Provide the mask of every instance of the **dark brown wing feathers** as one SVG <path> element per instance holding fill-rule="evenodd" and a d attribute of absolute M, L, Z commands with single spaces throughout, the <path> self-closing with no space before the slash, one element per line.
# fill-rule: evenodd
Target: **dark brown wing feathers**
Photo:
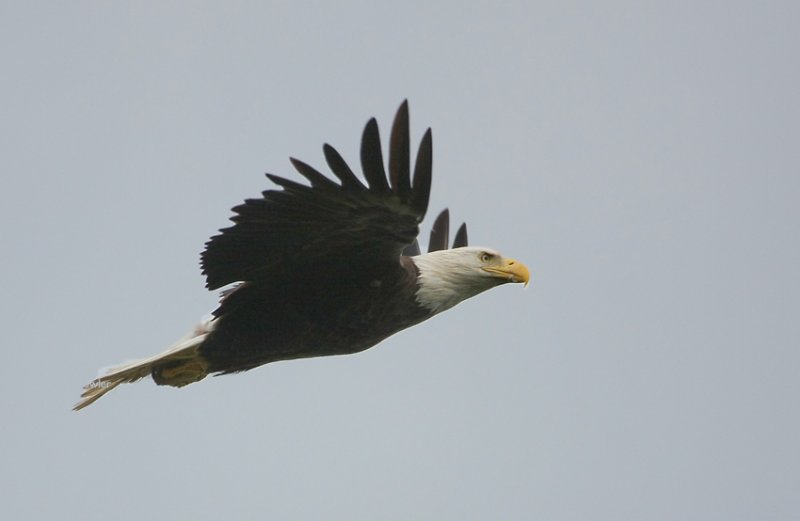
<path fill-rule="evenodd" d="M 341 182 L 344 189 L 357 192 L 367 189 L 358 179 L 339 153 L 331 146 L 326 143 L 323 146 L 323 151 L 329 167 L 334 174 Z"/>
<path fill-rule="evenodd" d="M 432 163 L 430 129 L 425 133 L 417 155 L 412 189 L 410 165 L 408 105 L 405 101 L 399 109 L 393 125 L 390 145 L 389 184 L 384 170 L 377 124 L 371 119 L 365 127 L 361 150 L 362 165 L 369 188 L 362 184 L 336 150 L 327 144 L 323 149 L 328 165 L 341 184 L 337 184 L 304 162 L 292 158 L 292 163 L 300 174 L 311 183 L 307 186 L 269 173 L 268 178 L 283 189 L 264 191 L 261 199 L 249 199 L 234 208 L 233 224 L 210 239 L 201 255 L 201 264 L 210 290 L 240 281 L 253 282 L 263 281 L 295 266 L 298 261 L 306 265 L 337 263 L 372 265 L 379 263 L 396 263 L 404 248 L 413 243 L 418 233 L 418 226 L 426 213 L 429 196 Z"/>
<path fill-rule="evenodd" d="M 373 118 L 368 121 L 363 132 L 360 156 L 361 158 L 362 170 L 372 192 L 376 194 L 382 194 L 390 191 L 387 181 L 382 154 L 378 125 L 376 120 Z"/>
<path fill-rule="evenodd" d="M 421 141 L 417 154 L 414 172 L 412 194 L 412 205 L 419 211 L 423 212 L 428 208 L 432 177 L 432 135 L 430 127 L 425 133 Z"/>
<path fill-rule="evenodd" d="M 436 219 L 430 233 L 429 247 L 427 251 L 431 252 L 447 249 L 449 241 L 449 210 L 445 208 Z"/>
<path fill-rule="evenodd" d="M 409 200 L 411 193 L 410 170 L 410 158 L 409 117 L 407 101 L 404 101 L 398 110 L 394 122 L 390 139 L 389 158 L 389 171 L 392 190 L 403 200 Z"/>
<path fill-rule="evenodd" d="M 468 242 L 467 229 L 466 223 L 462 223 L 457 232 L 455 237 L 454 242 L 452 247 L 455 248 L 464 247 L 468 246 Z"/>

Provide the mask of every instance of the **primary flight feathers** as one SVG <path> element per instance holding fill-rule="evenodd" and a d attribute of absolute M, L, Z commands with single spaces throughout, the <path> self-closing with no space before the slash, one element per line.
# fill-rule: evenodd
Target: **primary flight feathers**
<path fill-rule="evenodd" d="M 211 318 L 199 324 L 190 334 L 160 355 L 119 366 L 86 385 L 75 410 L 88 406 L 116 386 L 151 375 L 157 384 L 179 387 L 201 380 L 209 374 L 224 374 L 247 370 L 273 361 L 359 352 L 478 293 L 507 282 L 529 283 L 527 267 L 490 249 L 468 247 L 466 225 L 462 223 L 449 250 L 449 213 L 444 209 L 432 226 L 428 253 L 420 254 L 417 236 L 428 206 L 432 172 L 432 136 L 429 128 L 422 137 L 411 174 L 408 104 L 402 103 L 396 115 L 389 140 L 388 177 L 385 169 L 377 121 L 371 118 L 363 131 L 360 158 L 365 185 L 354 173 L 339 153 L 327 143 L 323 147 L 325 159 L 338 184 L 301 160 L 290 160 L 310 186 L 267 173 L 267 177 L 281 189 L 264 191 L 261 198 L 249 199 L 234 208 L 233 224 L 208 240 L 200 260 L 208 289 L 226 288 Z"/>

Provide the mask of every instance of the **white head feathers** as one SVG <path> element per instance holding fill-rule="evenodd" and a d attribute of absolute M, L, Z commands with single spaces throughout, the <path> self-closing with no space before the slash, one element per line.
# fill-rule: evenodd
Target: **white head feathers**
<path fill-rule="evenodd" d="M 489 248 L 475 247 L 463 247 L 436 251 L 416 256 L 411 258 L 419 270 L 418 285 L 416 296 L 418 303 L 435 314 L 444 311 L 469 298 L 494 287 L 509 282 L 528 282 L 529 276 L 527 268 L 513 259 L 506 259 L 498 252 Z"/>

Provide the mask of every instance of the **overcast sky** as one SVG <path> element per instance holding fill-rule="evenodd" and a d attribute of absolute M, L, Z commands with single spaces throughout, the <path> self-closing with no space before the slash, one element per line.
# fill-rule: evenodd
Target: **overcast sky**
<path fill-rule="evenodd" d="M 0 129 L 3 325 L 0 517 L 7 519 L 141 520 L 165 518 L 327 520 L 784 520 L 800 518 L 800 276 L 800 56 L 800 8 L 796 2 L 518 2 L 471 7 L 462 2 L 258 2 L 5 2 L 0 5 Z M 204 240 L 228 223 L 231 207 L 269 187 L 264 171 L 294 177 L 288 156 L 323 167 L 322 143 L 330 142 L 355 166 L 364 122 L 375 115 L 385 136 L 399 102 L 409 98 L 414 146 L 429 125 L 434 131 L 434 172 L 431 216 L 447 205 L 454 220 L 469 222 L 471 243 L 493 247 L 531 267 L 532 285 L 496 288 L 359 355 L 277 363 L 237 376 L 212 378 L 180 390 L 155 386 L 150 380 L 121 387 L 81 413 L 70 411 L 82 387 L 102 367 L 159 353 L 215 306 L 197 266 Z"/>

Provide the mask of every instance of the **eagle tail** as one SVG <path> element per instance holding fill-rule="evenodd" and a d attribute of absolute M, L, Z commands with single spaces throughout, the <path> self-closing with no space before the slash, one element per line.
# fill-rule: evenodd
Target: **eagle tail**
<path fill-rule="evenodd" d="M 161 354 L 148 358 L 134 361 L 109 369 L 104 375 L 97 378 L 84 386 L 80 401 L 74 405 L 73 410 L 80 410 L 90 405 L 122 383 L 133 383 L 151 374 L 156 384 L 180 387 L 201 380 L 208 374 L 208 364 L 199 352 L 198 349 L 213 328 L 208 323 L 204 323 L 199 326 L 189 335 L 178 342 Z"/>

